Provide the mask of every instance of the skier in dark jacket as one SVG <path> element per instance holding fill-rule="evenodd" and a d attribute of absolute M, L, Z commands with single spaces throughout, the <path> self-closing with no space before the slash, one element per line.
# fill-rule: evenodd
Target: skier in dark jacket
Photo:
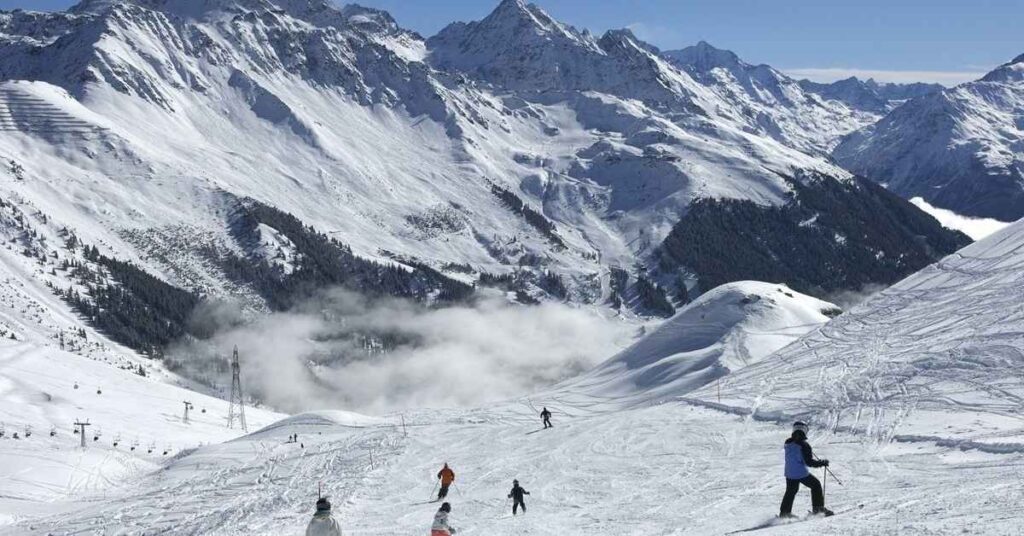
<path fill-rule="evenodd" d="M 549 428 L 553 426 L 550 421 L 552 415 L 550 411 L 549 411 L 545 406 L 540 414 L 543 421 L 543 424 L 545 429 Z"/>
<path fill-rule="evenodd" d="M 806 441 L 807 424 L 798 421 L 793 426 L 793 433 L 785 442 L 784 446 L 785 458 L 785 465 L 786 491 L 781 504 L 780 517 L 793 517 L 792 506 L 801 484 L 810 488 L 812 496 L 812 505 L 813 513 L 831 516 L 833 512 L 825 508 L 823 491 L 820 481 L 811 474 L 808 467 L 828 467 L 830 462 L 826 459 L 818 460 L 814 458 L 811 446 Z"/>
<path fill-rule="evenodd" d="M 526 514 L 526 506 L 524 500 L 524 495 L 530 495 L 530 493 L 520 486 L 518 480 L 513 480 L 513 486 L 508 496 L 509 498 L 513 499 L 513 516 L 517 515 L 517 508 L 521 507 L 523 513 Z"/>

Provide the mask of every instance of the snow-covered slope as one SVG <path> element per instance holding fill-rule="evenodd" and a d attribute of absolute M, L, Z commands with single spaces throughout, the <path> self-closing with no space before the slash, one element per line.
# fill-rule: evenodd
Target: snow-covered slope
<path fill-rule="evenodd" d="M 859 306 L 785 348 L 767 360 L 735 373 L 721 393 L 721 405 L 768 418 L 805 418 L 830 429 L 851 430 L 881 439 L 928 438 L 992 450 L 1024 450 L 1024 432 L 1019 415 L 1024 388 L 1019 379 L 1024 362 L 1024 222 L 1018 222 L 881 292 Z M 717 401 L 717 392 L 706 388 L 691 395 L 706 401 Z"/>
<path fill-rule="evenodd" d="M 788 428 L 674 402 L 622 411 L 594 411 L 599 398 L 577 400 L 555 395 L 472 410 L 414 412 L 384 420 L 329 412 L 295 416 L 239 440 L 204 447 L 167 463 L 162 470 L 123 480 L 117 489 L 34 506 L 20 505 L 19 523 L 0 527 L 3 536 L 91 533 L 126 535 L 157 533 L 220 536 L 301 535 L 311 515 L 321 481 L 345 534 L 406 535 L 427 533 L 434 513 L 435 475 L 443 462 L 449 462 L 458 475 L 448 498 L 453 506 L 451 522 L 463 534 L 506 536 L 526 534 L 552 536 L 604 534 L 712 536 L 765 524 L 764 534 L 851 536 L 888 533 L 946 535 L 980 532 L 995 535 L 1016 535 L 1024 518 L 1017 505 L 1024 497 L 1014 475 L 1024 455 L 966 452 L 921 441 L 908 444 L 867 441 L 861 436 L 812 428 L 810 441 L 845 485 L 827 482 L 827 504 L 841 515 L 772 526 L 785 485 L 782 475 L 782 442 L 789 434 Z M 506 496 L 515 478 L 528 490 L 528 514 L 512 517 Z M 553 430 L 542 431 L 536 413 L 543 405 L 555 411 Z M 798 498 L 795 511 L 801 515 L 810 507 L 806 490 Z M 299 444 L 287 442 L 287 436 L 298 433 Z"/>
<path fill-rule="evenodd" d="M 644 404 L 652 400 L 682 395 L 759 361 L 801 336 L 823 324 L 840 311 L 835 305 L 795 292 L 781 285 L 758 282 L 738 282 L 721 286 L 706 293 L 633 345 L 582 377 L 569 383 L 572 389 L 608 396 L 636 399 Z"/>
<path fill-rule="evenodd" d="M 874 122 L 880 117 L 878 112 L 872 109 L 853 105 L 806 90 L 801 83 L 767 65 L 752 65 L 743 61 L 733 52 L 716 48 L 703 41 L 696 45 L 679 50 L 665 51 L 662 56 L 716 93 L 724 101 L 731 105 L 727 108 L 719 108 L 720 113 L 726 113 L 733 120 L 756 132 L 807 152 L 828 153 L 844 135 Z"/>
<path fill-rule="evenodd" d="M 1024 97 L 1024 56 L 1020 56 L 990 73 L 980 80 L 912 100 L 894 111 L 877 123 L 850 135 L 832 152 L 835 159 L 848 169 L 888 185 L 890 189 L 908 198 L 920 196 L 933 205 L 965 215 L 995 218 L 1004 221 L 1013 221 L 1024 216 Z"/>
<path fill-rule="evenodd" d="M 2 433 L 0 455 L 0 519 L 15 520 L 36 511 L 45 511 L 44 503 L 78 498 L 88 494 L 104 495 L 125 481 L 157 471 L 166 460 L 206 444 L 225 441 L 243 434 L 237 421 L 234 429 L 227 428 L 228 402 L 169 384 L 163 374 L 149 365 L 142 367 L 148 376 L 141 376 L 137 368 L 119 369 L 105 362 L 91 360 L 53 348 L 41 347 L 31 343 L 1 340 L 0 351 L 0 429 Z M 246 409 L 247 423 L 251 431 L 282 418 L 280 414 L 250 407 Z M 86 450 L 79 447 L 81 437 L 72 425 L 77 421 L 86 422 Z M 185 400 L 193 404 L 187 423 L 184 419 Z"/>

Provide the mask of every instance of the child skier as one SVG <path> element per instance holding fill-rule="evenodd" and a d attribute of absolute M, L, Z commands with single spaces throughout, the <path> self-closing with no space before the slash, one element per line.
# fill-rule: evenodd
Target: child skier
<path fill-rule="evenodd" d="M 811 446 L 806 442 L 808 426 L 804 423 L 798 421 L 793 426 L 792 436 L 786 440 L 784 445 L 786 489 L 780 509 L 780 517 L 784 518 L 793 517 L 792 510 L 792 505 L 801 484 L 810 488 L 812 496 L 812 505 L 813 513 L 831 516 L 833 512 L 825 508 L 823 491 L 820 481 L 811 474 L 808 467 L 828 467 L 830 462 L 826 459 L 818 460 L 814 458 Z"/>
<path fill-rule="evenodd" d="M 316 504 L 316 511 L 306 530 L 306 536 L 343 536 L 340 527 L 336 521 L 331 515 L 331 505 L 327 498 L 320 498 Z"/>
<path fill-rule="evenodd" d="M 513 480 L 513 486 L 507 498 L 513 499 L 513 516 L 517 515 L 517 507 L 521 507 L 523 513 L 526 514 L 526 506 L 524 500 L 524 495 L 528 495 L 531 494 L 520 486 L 518 480 Z"/>
<path fill-rule="evenodd" d="M 549 428 L 553 426 L 550 421 L 552 415 L 550 411 L 549 411 L 545 406 L 540 414 L 543 421 L 543 424 L 545 429 Z"/>
<path fill-rule="evenodd" d="M 448 520 L 448 516 L 451 511 L 450 503 L 446 502 L 441 505 L 441 507 L 435 515 L 431 530 L 431 536 L 451 536 L 457 532 L 455 528 L 450 527 Z"/>
<path fill-rule="evenodd" d="M 443 467 L 436 476 L 440 481 L 440 488 L 437 499 L 439 501 L 447 496 L 449 489 L 455 478 L 455 474 L 446 462 Z"/>

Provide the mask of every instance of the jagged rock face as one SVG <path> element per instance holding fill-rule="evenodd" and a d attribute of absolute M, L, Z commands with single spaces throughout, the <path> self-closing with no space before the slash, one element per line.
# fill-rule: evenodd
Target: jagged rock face
<path fill-rule="evenodd" d="M 1019 57 L 993 71 L 980 80 L 913 100 L 898 108 L 876 124 L 852 134 L 835 149 L 833 156 L 847 168 L 885 184 L 894 191 L 906 197 L 921 196 L 932 204 L 964 214 L 1012 221 L 1024 216 L 1024 120 L 1024 57 Z"/>
<path fill-rule="evenodd" d="M 430 63 L 438 69 L 460 71 L 506 89 L 533 91 L 597 91 L 627 98 L 635 98 L 656 106 L 697 111 L 694 82 L 663 64 L 652 47 L 640 42 L 627 30 L 610 31 L 600 38 L 554 20 L 543 11 L 520 0 L 504 0 L 489 17 L 477 22 L 452 24 L 426 42 L 431 51 Z"/>

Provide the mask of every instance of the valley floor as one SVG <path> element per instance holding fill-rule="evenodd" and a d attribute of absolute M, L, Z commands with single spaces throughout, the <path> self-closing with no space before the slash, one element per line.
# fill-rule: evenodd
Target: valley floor
<path fill-rule="evenodd" d="M 677 402 L 626 410 L 601 412 L 610 402 L 562 395 L 550 399 L 515 402 L 480 410 L 423 411 L 405 415 L 407 435 L 402 432 L 401 417 L 374 419 L 334 411 L 296 416 L 247 437 L 202 448 L 146 475 L 132 475 L 112 489 L 75 499 L 75 503 L 54 503 L 16 525 L 0 527 L 0 534 L 116 534 L 303 535 L 321 480 L 346 535 L 426 535 L 436 504 L 428 503 L 437 470 L 447 460 L 459 475 L 449 498 L 453 505 L 452 521 L 462 534 L 503 535 L 635 534 L 640 535 L 722 534 L 767 523 L 777 511 L 783 489 L 781 446 L 788 429 Z M 931 443 L 878 443 L 860 436 L 812 432 L 810 440 L 818 456 L 831 458 L 833 471 L 844 483 L 827 482 L 828 505 L 841 514 L 829 519 L 815 519 L 756 531 L 763 534 L 1019 534 L 1023 525 L 1024 454 L 988 454 L 938 447 Z M 528 491 L 529 515 L 512 518 L 505 495 L 516 477 Z M 540 431 L 536 411 L 542 403 L 555 410 L 554 429 Z M 802 489 L 794 512 L 809 510 L 809 493 Z M 298 432 L 300 445 L 285 440 Z"/>

